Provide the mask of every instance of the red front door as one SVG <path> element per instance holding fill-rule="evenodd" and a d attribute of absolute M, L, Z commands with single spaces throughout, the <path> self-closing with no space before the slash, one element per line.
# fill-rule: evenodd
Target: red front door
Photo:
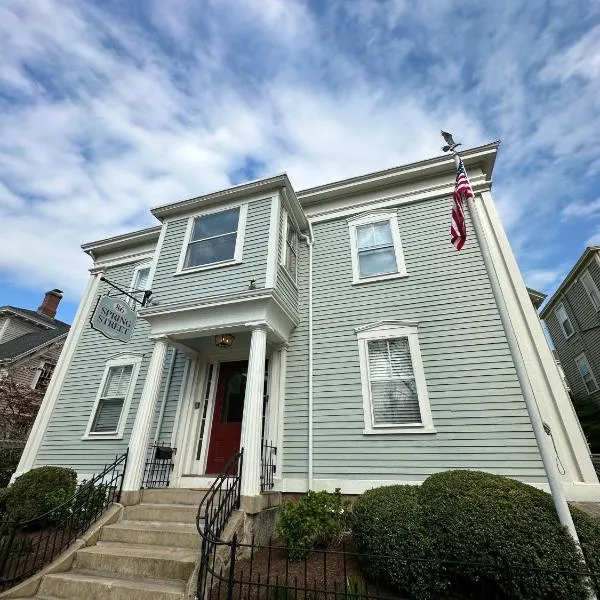
<path fill-rule="evenodd" d="M 220 472 L 228 461 L 240 448 L 240 443 L 248 361 L 220 363 L 219 378 L 217 388 L 206 469 L 206 474 L 216 474 Z"/>

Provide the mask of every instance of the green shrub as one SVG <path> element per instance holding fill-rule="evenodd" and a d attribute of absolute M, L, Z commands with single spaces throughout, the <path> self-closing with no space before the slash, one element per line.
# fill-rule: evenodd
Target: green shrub
<path fill-rule="evenodd" d="M 311 549 L 316 547 L 325 548 L 333 546 L 340 542 L 347 520 L 347 506 L 343 503 L 340 491 L 338 488 L 334 493 L 309 491 L 306 495 L 296 501 L 289 501 L 282 504 L 277 525 L 277 532 L 286 546 L 288 555 L 291 560 L 301 560 L 309 554 Z"/>
<path fill-rule="evenodd" d="M 69 468 L 46 466 L 31 470 L 17 478 L 13 484 L 8 489 L 6 501 L 7 515 L 9 519 L 17 521 L 27 521 L 43 515 L 60 505 L 70 498 L 75 492 L 77 480 L 77 475 L 75 471 Z M 56 522 L 54 518 L 50 516 L 38 525 L 42 526 Z"/>
<path fill-rule="evenodd" d="M 17 448 L 10 447 L 6 448 L 0 448 L 0 488 L 4 488 L 8 486 L 11 478 L 18 465 L 23 449 L 24 448 Z"/>
<path fill-rule="evenodd" d="M 387 554 L 392 558 L 372 556 L 365 560 L 364 567 L 368 575 L 383 581 L 417 599 L 456 595 L 470 597 L 485 588 L 489 597 L 523 599 L 548 598 L 587 599 L 587 591 L 581 578 L 532 573 L 531 569 L 568 570 L 579 571 L 582 565 L 574 543 L 568 534 L 559 524 L 549 495 L 532 487 L 507 478 L 481 472 L 463 471 L 449 471 L 431 476 L 417 489 L 398 486 L 373 490 L 364 494 L 354 505 L 353 528 L 359 552 Z M 590 554 L 600 548 L 600 538 L 595 525 L 583 517 L 577 516 L 588 528 L 583 538 Z M 480 564 L 474 566 L 442 564 L 436 560 Z"/>
<path fill-rule="evenodd" d="M 72 515 L 68 520 L 72 529 L 77 530 L 82 533 L 95 521 L 99 518 L 104 510 L 109 490 L 107 485 L 103 484 L 92 485 L 88 482 L 84 481 L 79 488 L 74 498 L 69 510 Z"/>

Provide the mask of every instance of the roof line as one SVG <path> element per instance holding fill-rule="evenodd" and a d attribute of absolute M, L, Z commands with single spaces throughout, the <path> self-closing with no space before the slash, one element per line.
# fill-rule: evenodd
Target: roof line
<path fill-rule="evenodd" d="M 61 327 L 57 324 L 53 326 L 52 324 L 44 321 L 45 320 L 35 318 L 33 315 L 26 314 L 21 312 L 17 307 L 4 306 L 0 307 L 0 312 L 6 311 L 10 312 L 19 317 L 25 320 L 28 320 L 40 325 L 44 326 L 48 329 L 61 329 Z"/>
<path fill-rule="evenodd" d="M 32 353 L 50 344 L 55 342 L 68 335 L 69 331 L 63 331 L 56 336 L 32 348 L 25 351 L 20 354 L 10 358 L 6 359 L 0 359 L 0 363 L 11 363 L 23 358 Z"/>

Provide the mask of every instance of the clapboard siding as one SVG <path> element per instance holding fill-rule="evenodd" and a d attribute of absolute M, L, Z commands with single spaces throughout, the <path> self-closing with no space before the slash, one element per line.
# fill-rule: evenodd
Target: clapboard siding
<path fill-rule="evenodd" d="M 483 469 L 533 482 L 545 482 L 543 468 L 512 360 L 479 248 L 472 236 L 460 254 L 450 245 L 448 235 L 448 199 L 439 199 L 398 207 L 398 215 L 404 253 L 408 274 L 407 278 L 353 285 L 348 225 L 345 219 L 314 224 L 314 456 L 314 477 L 325 479 L 379 479 L 422 480 L 433 472 L 450 468 Z M 416 320 L 436 434 L 401 434 L 365 435 L 358 349 L 355 327 L 387 319 Z M 293 334 L 288 352 L 284 428 L 283 475 L 287 477 L 307 477 L 308 386 L 307 249 L 302 243 L 299 260 L 299 309 L 302 321 Z"/>
<path fill-rule="evenodd" d="M 44 330 L 43 327 L 34 325 L 14 316 L 10 317 L 7 317 L 8 323 L 0 341 L 0 343 L 4 343 L 32 332 L 38 332 Z"/>
<path fill-rule="evenodd" d="M 89 473 L 97 471 L 113 460 L 116 454 L 124 452 L 127 446 L 145 379 L 153 345 L 148 338 L 149 325 L 140 318 L 136 323 L 132 339 L 127 343 L 107 339 L 100 333 L 92 329 L 86 324 L 74 354 L 73 360 L 60 392 L 46 432 L 42 441 L 34 466 L 47 465 L 69 466 L 81 473 Z M 126 423 L 123 440 L 82 440 L 93 406 L 107 360 L 122 352 L 130 352 L 144 355 L 142 361 Z M 112 282 L 125 287 L 130 286 L 134 265 L 126 265 L 108 269 L 106 275 Z M 110 288 L 106 283 L 101 282 L 97 295 L 106 294 Z"/>
<path fill-rule="evenodd" d="M 280 294 L 286 305 L 288 307 L 296 311 L 298 310 L 298 288 L 287 271 L 283 266 L 279 265 L 277 278 L 276 289 Z"/>
<path fill-rule="evenodd" d="M 238 264 L 176 275 L 177 266 L 185 239 L 188 217 L 168 223 L 164 243 L 161 249 L 152 286 L 154 299 L 164 305 L 180 301 L 206 298 L 248 290 L 251 279 L 255 281 L 256 288 L 264 287 L 265 283 L 268 246 L 271 199 L 263 199 L 249 202 L 242 261 Z"/>

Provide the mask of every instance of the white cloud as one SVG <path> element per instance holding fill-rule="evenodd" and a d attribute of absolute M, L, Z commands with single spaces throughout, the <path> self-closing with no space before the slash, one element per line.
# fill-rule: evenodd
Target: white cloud
<path fill-rule="evenodd" d="M 566 273 L 564 267 L 560 267 L 556 269 L 534 269 L 524 272 L 524 279 L 527 286 L 536 290 L 547 293 L 557 285 L 562 279 Z"/>
<path fill-rule="evenodd" d="M 564 218 L 577 218 L 593 216 L 600 214 L 600 198 L 599 198 L 590 202 L 575 201 L 567 205 L 562 209 L 561 214 Z"/>

